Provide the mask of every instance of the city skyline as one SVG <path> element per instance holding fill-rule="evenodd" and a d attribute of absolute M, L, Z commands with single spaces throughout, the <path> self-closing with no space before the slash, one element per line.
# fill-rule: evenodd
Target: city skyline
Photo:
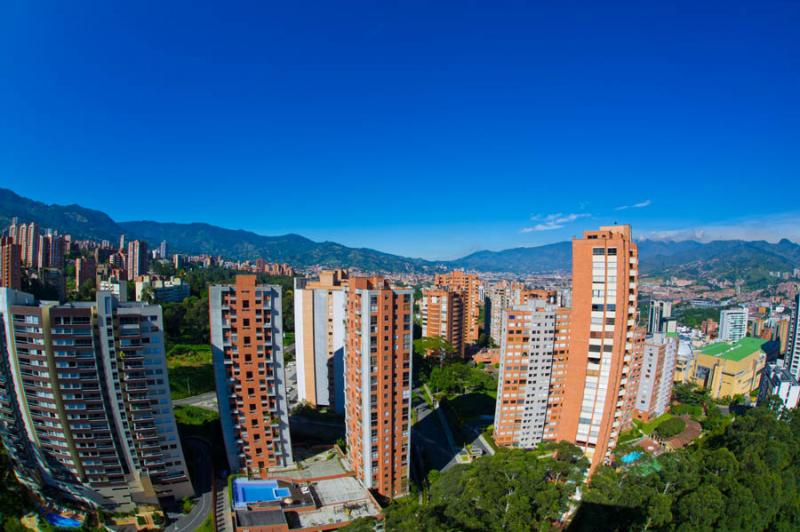
<path fill-rule="evenodd" d="M 46 202 L 75 203 L 105 211 L 118 220 L 199 221 L 271 235 L 292 233 L 414 257 L 448 259 L 481 249 L 501 249 L 566 240 L 589 228 L 616 222 L 633 224 L 639 236 L 800 240 L 800 216 L 792 200 L 798 191 L 796 71 L 798 8 L 711 3 L 625 7 L 512 6 L 505 10 L 396 7 L 322 8 L 311 14 L 291 6 L 255 6 L 224 9 L 172 6 L 157 22 L 143 6 L 76 8 L 62 12 L 51 6 L 12 6 L 4 20 L 0 61 L 11 82 L 0 88 L 0 111 L 6 119 L 0 127 L 2 185 Z M 146 179 L 181 193 L 181 202 L 119 202 L 112 183 Z M 372 223 L 360 223 L 365 191 L 391 195 L 400 190 L 418 192 L 408 207 L 366 208 Z M 219 209 L 216 189 L 248 186 L 250 191 L 239 210 Z M 786 192 L 753 202 L 753 187 Z M 595 185 L 608 180 L 636 185 L 606 192 Z M 328 208 L 332 195 L 342 200 L 336 209 Z M 294 201 L 302 192 L 305 209 L 297 209 Z M 494 197 L 487 191 L 502 183 Z M 85 186 L 66 187 L 73 180 Z"/>

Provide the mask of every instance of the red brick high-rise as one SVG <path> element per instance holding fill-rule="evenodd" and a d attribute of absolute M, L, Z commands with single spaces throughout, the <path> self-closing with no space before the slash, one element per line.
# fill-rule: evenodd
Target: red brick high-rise
<path fill-rule="evenodd" d="M 478 343 L 480 332 L 481 282 L 477 275 L 466 273 L 462 271 L 453 271 L 446 274 L 435 274 L 433 284 L 437 287 L 446 288 L 460 294 L 464 304 L 463 340 L 466 345 Z"/>
<path fill-rule="evenodd" d="M 345 387 L 345 407 L 348 453 L 354 472 L 364 485 L 384 497 L 394 498 L 408 493 L 410 454 L 410 432 L 413 290 L 393 288 L 384 278 L 355 277 L 348 281 L 346 304 Z"/>
<path fill-rule="evenodd" d="M 12 237 L 0 237 L 0 287 L 10 288 L 20 290 L 21 288 L 21 265 L 20 246 L 14 242 Z"/>

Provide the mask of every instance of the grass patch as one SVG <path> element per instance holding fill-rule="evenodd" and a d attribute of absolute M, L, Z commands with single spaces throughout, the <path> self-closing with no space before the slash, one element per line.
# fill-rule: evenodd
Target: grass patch
<path fill-rule="evenodd" d="M 652 420 L 647 423 L 639 424 L 638 426 L 645 434 L 649 436 L 658 425 L 665 421 L 674 417 L 672 413 L 666 412 L 658 417 Z"/>
<path fill-rule="evenodd" d="M 174 344 L 167 350 L 167 365 L 169 373 L 171 396 L 173 400 L 180 399 L 208 392 L 215 390 L 214 373 L 210 346 L 203 344 Z"/>
<path fill-rule="evenodd" d="M 196 532 L 214 532 L 213 516 L 212 512 L 200 525 L 196 530 Z"/>
<path fill-rule="evenodd" d="M 192 406 L 184 405 L 179 405 L 174 408 L 175 417 L 178 424 L 190 426 L 201 426 L 207 423 L 219 420 L 219 414 L 214 411 Z"/>

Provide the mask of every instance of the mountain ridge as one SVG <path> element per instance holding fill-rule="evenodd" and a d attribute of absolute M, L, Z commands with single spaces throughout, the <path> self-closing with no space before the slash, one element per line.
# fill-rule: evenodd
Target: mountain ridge
<path fill-rule="evenodd" d="M 558 270 L 568 270 L 571 266 L 571 241 L 566 241 L 531 247 L 518 247 L 497 251 L 481 250 L 451 261 L 436 261 L 405 257 L 368 248 L 356 248 L 329 241 L 317 242 L 296 233 L 268 236 L 241 229 L 229 229 L 202 222 L 183 223 L 147 221 L 116 222 L 104 212 L 75 205 L 47 204 L 21 196 L 6 188 L 0 188 L 0 227 L 6 227 L 14 216 L 22 222 L 36 221 L 44 228 L 52 228 L 76 237 L 115 241 L 122 233 L 133 239 L 142 239 L 154 246 L 165 239 L 173 252 L 219 255 L 237 260 L 262 258 L 271 262 L 287 262 L 298 267 L 317 265 L 329 267 L 354 267 L 368 271 L 421 272 L 457 268 L 486 272 L 504 272 L 526 274 Z M 740 278 L 749 284 L 760 283 L 772 271 L 790 271 L 800 265 L 800 245 L 785 238 L 774 244 L 766 241 L 721 240 L 709 242 L 640 239 L 638 243 L 642 273 L 646 275 L 686 275 L 692 277 L 710 275 L 732 280 Z"/>

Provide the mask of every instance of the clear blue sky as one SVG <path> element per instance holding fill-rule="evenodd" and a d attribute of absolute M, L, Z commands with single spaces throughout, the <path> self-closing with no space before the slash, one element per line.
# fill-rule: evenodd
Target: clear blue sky
<path fill-rule="evenodd" d="M 630 222 L 639 236 L 800 238 L 800 2 L 675 2 L 339 2 L 36 2 L 9 0 L 0 7 L 0 185 L 44 202 L 77 203 L 106 211 L 117 220 L 201 221 L 268 234 L 295 232 L 314 238 L 428 258 L 449 258 L 482 248 L 494 249 L 559 241 L 599 223 Z"/>

